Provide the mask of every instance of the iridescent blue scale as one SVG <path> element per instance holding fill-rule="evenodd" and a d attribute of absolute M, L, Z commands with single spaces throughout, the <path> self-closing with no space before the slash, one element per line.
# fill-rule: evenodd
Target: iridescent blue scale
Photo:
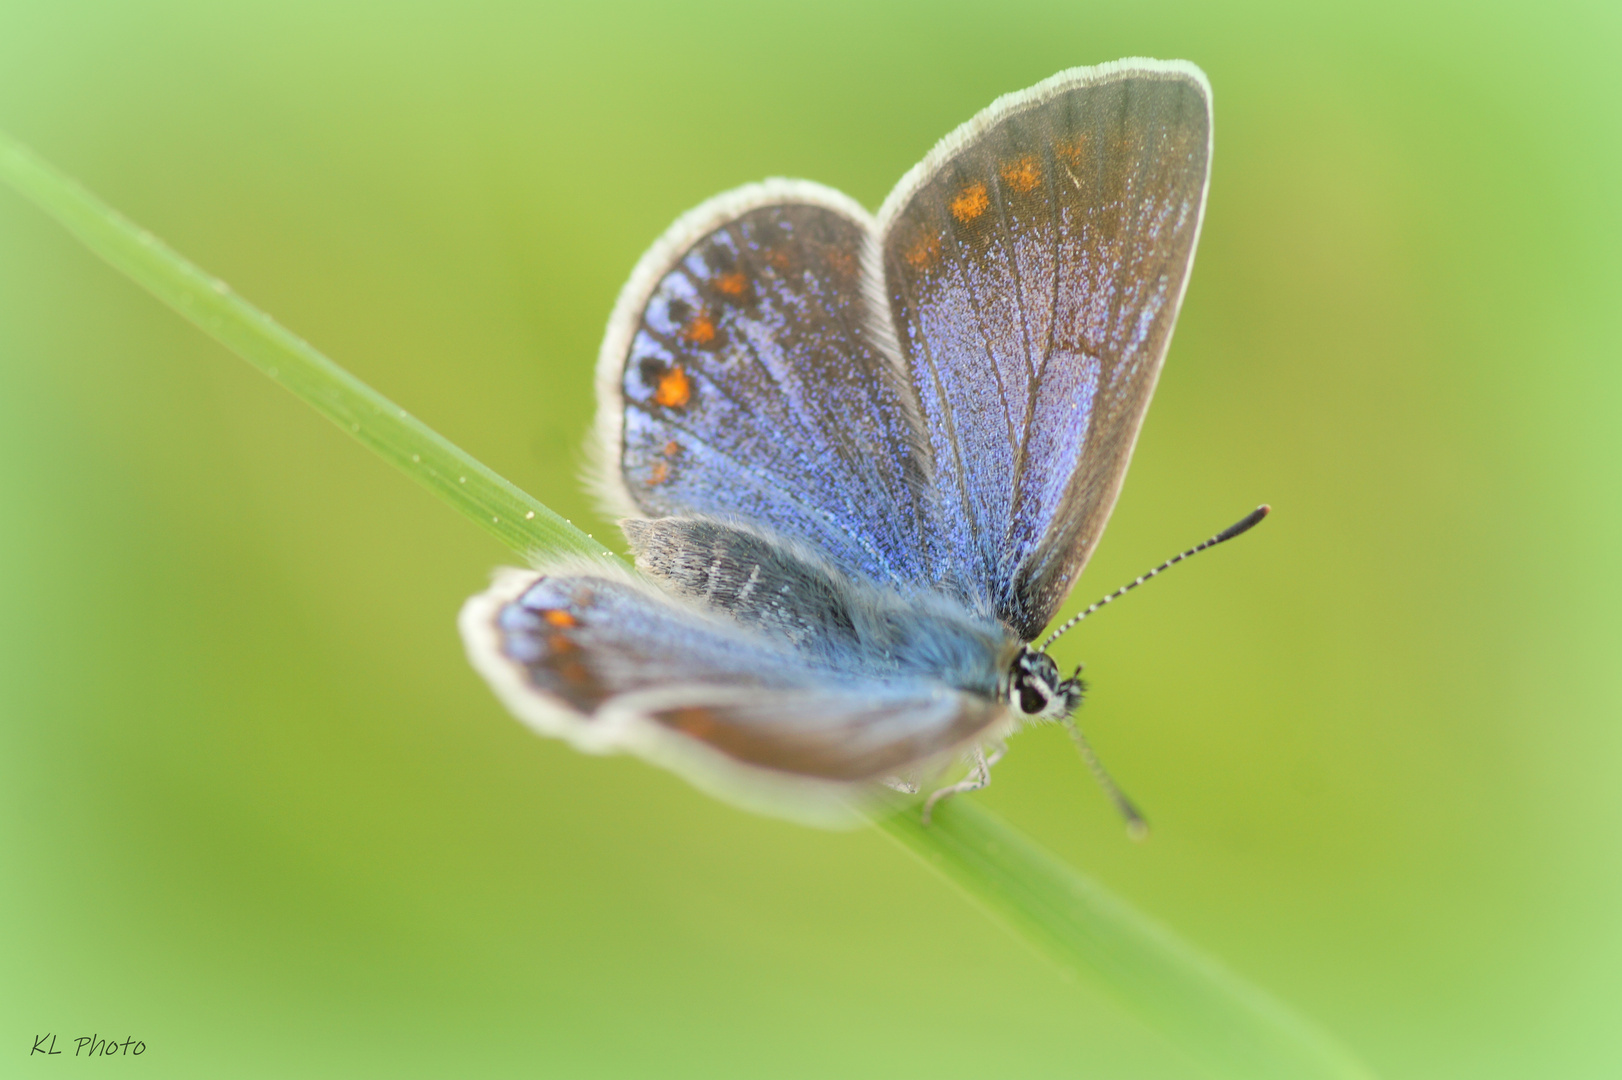
<path fill-rule="evenodd" d="M 928 580 L 923 520 L 916 495 L 924 481 L 913 449 L 922 436 L 884 353 L 871 341 L 866 303 L 857 285 L 865 229 L 832 210 L 800 204 L 764 206 L 745 212 L 696 243 L 653 289 L 623 369 L 625 478 L 641 511 L 651 516 L 706 514 L 752 521 L 813 545 L 848 572 L 898 585 Z M 669 383 L 677 371 L 688 382 L 685 395 Z"/>

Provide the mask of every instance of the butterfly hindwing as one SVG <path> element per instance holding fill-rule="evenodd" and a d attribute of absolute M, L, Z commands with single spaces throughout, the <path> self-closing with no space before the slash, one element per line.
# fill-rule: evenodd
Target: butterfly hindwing
<path fill-rule="evenodd" d="M 881 678 L 817 667 L 785 640 L 716 616 L 603 567 L 565 566 L 537 572 L 505 570 L 490 590 L 471 599 L 463 609 L 461 627 L 471 661 L 515 714 L 545 734 L 561 737 L 590 752 L 630 751 L 673 770 L 705 790 L 758 810 L 828 824 L 855 820 L 849 813 L 874 797 L 878 782 L 895 774 L 914 774 L 976 737 L 1003 714 L 994 700 L 915 675 Z"/>
<path fill-rule="evenodd" d="M 1162 362 L 1185 285 L 1204 206 L 1211 134 L 1209 88 L 1191 64 L 1126 61 L 1066 73 L 998 102 L 941 143 L 898 187 L 881 212 L 884 274 L 897 337 L 908 361 L 929 437 L 941 517 L 940 542 L 968 580 L 982 582 L 999 617 L 1027 641 L 1037 635 L 1063 601 L 1095 545 L 1114 503 Z"/>

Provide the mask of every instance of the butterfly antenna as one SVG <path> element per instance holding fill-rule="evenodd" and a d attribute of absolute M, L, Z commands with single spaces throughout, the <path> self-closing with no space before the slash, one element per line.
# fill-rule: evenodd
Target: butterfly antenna
<path fill-rule="evenodd" d="M 1106 794 L 1110 798 L 1125 821 L 1129 838 L 1140 842 L 1148 837 L 1149 830 L 1147 822 L 1129 799 L 1124 794 L 1104 767 L 1072 716 L 1064 716 L 1062 722 L 1083 759 Z"/>
<path fill-rule="evenodd" d="M 1238 536 L 1251 529 L 1270 513 L 1270 506 L 1262 504 L 1240 521 L 1192 548 L 1182 552 L 1093 604 L 1069 620 L 1045 639 L 1036 651 L 1043 652 L 1062 635 L 1088 616 L 1171 567 L 1200 552 Z M 1083 750 L 1084 756 L 1090 752 Z"/>

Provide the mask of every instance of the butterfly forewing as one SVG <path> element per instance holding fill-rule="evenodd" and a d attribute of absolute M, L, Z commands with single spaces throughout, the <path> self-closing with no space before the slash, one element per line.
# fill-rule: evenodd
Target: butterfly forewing
<path fill-rule="evenodd" d="M 1115 500 L 1171 334 L 1197 238 L 1206 187 L 1211 132 L 1207 84 L 1191 66 L 1127 63 L 1063 75 L 998 103 L 946 141 L 898 189 L 881 216 L 884 270 L 891 311 L 929 434 L 942 523 L 936 548 L 963 568 L 962 577 L 982 584 L 997 615 L 1027 641 L 1036 636 L 1063 600 L 1097 541 Z"/>
<path fill-rule="evenodd" d="M 740 518 L 808 543 L 847 570 L 890 585 L 919 580 L 926 573 L 918 499 L 923 477 L 922 440 L 904 376 L 875 339 L 861 285 L 863 248 L 871 234 L 871 218 L 835 194 L 807 183 L 748 188 L 696 213 L 699 226 L 678 223 L 663 249 L 655 248 L 645 290 L 630 290 L 623 318 L 632 332 L 611 337 L 602 362 L 617 384 L 607 429 L 618 428 L 620 445 L 604 448 L 634 511 L 647 516 L 703 514 Z"/>

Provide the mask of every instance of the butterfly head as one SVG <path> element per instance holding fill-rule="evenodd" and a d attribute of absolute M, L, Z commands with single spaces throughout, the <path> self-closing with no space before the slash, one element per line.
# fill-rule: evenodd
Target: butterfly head
<path fill-rule="evenodd" d="M 1085 683 L 1080 677 L 1080 666 L 1069 678 L 1061 678 L 1058 667 L 1048 655 L 1025 646 L 1015 657 L 1008 674 L 1008 700 L 1021 716 L 1045 720 L 1061 719 L 1070 715 L 1080 706 L 1085 692 Z"/>

